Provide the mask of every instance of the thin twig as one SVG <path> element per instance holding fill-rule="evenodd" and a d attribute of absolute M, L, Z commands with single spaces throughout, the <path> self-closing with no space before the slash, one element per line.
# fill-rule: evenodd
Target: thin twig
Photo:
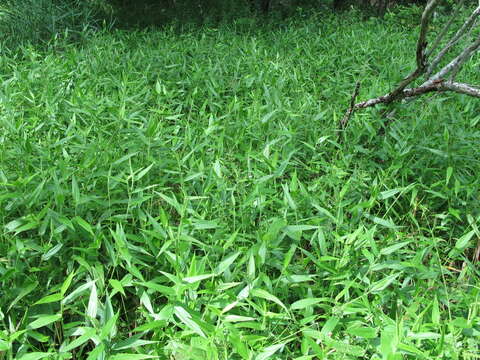
<path fill-rule="evenodd" d="M 439 0 L 430 0 L 426 6 L 422 14 L 421 21 L 421 27 L 419 35 L 417 42 L 416 53 L 416 62 L 417 66 L 415 70 L 408 76 L 390 93 L 386 102 L 389 103 L 395 101 L 407 86 L 421 76 L 425 71 L 427 65 L 426 60 L 425 52 L 427 45 L 426 39 L 432 12 L 435 9 L 439 2 Z"/>
<path fill-rule="evenodd" d="M 398 99 L 414 97 L 432 92 L 441 92 L 450 91 L 471 96 L 473 97 L 480 98 L 480 88 L 468 84 L 442 80 L 437 80 L 428 84 L 413 88 L 407 88 L 403 90 Z M 379 104 L 387 104 L 390 94 L 387 94 L 382 96 L 358 103 L 354 105 L 354 110 L 375 106 Z"/>
<path fill-rule="evenodd" d="M 480 48 L 480 34 L 477 39 L 469 46 L 466 48 L 455 58 L 434 75 L 427 80 L 423 85 L 428 85 L 428 84 L 437 80 L 445 78 L 447 74 L 453 71 L 457 72 L 458 70 L 473 54 L 476 51 Z"/>
<path fill-rule="evenodd" d="M 474 26 L 477 18 L 480 14 L 480 5 L 472 13 L 462 26 L 452 38 L 445 46 L 437 55 L 431 63 L 426 73 L 426 76 L 428 79 L 445 55 L 451 48 L 453 46 Z"/>
<path fill-rule="evenodd" d="M 355 101 L 358 95 L 360 87 L 360 82 L 357 82 L 350 102 L 350 106 L 346 113 L 340 122 L 340 127 L 342 130 L 345 129 L 355 109 Z"/>
<path fill-rule="evenodd" d="M 474 97 L 480 98 L 480 88 L 466 83 L 461 83 L 453 81 L 456 74 L 467 60 L 470 59 L 473 54 L 480 49 L 480 35 L 456 57 L 440 70 L 432 76 L 425 75 L 433 66 L 428 67 L 427 61 L 428 55 L 432 53 L 441 41 L 441 37 L 447 32 L 450 25 L 446 25 L 430 50 L 430 52 L 426 53 L 427 43 L 427 37 L 430 19 L 433 11 L 438 4 L 439 0 L 430 0 L 422 14 L 421 27 L 417 43 L 416 56 L 416 69 L 408 76 L 392 91 L 384 95 L 354 104 L 358 91 L 359 83 L 356 88 L 351 100 L 350 106 L 345 115 L 339 124 L 341 129 L 345 129 L 352 115 L 356 110 L 375 106 L 379 104 L 389 104 L 393 102 L 408 98 L 413 98 L 431 92 L 444 92 L 449 91 Z M 467 20 L 456 34 L 437 56 L 434 61 L 440 61 L 445 54 L 449 47 L 453 46 L 475 23 L 477 18 L 480 14 L 480 5 Z M 406 87 L 422 75 L 427 80 L 419 86 L 408 88 Z M 449 74 L 453 75 L 447 80 L 445 76 Z"/>
<path fill-rule="evenodd" d="M 426 52 L 426 58 L 429 58 L 438 47 L 445 36 L 448 32 L 455 19 L 458 15 L 462 7 L 465 0 L 460 0 L 456 7 L 455 12 L 450 18 L 437 37 L 434 42 L 430 49 Z"/>

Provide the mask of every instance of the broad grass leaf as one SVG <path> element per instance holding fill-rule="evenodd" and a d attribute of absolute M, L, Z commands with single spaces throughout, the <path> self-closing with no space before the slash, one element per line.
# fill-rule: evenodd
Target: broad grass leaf
<path fill-rule="evenodd" d="M 79 204 L 80 200 L 80 192 L 78 184 L 75 176 L 73 174 L 72 179 L 72 195 L 74 202 L 75 206 L 77 206 Z"/>
<path fill-rule="evenodd" d="M 135 175 L 135 181 L 139 181 L 142 178 L 150 171 L 154 164 L 152 163 L 147 167 L 142 170 Z"/>
<path fill-rule="evenodd" d="M 74 219 L 76 223 L 91 235 L 94 236 L 94 234 L 92 226 L 79 216 L 76 216 Z"/>
<path fill-rule="evenodd" d="M 397 273 L 390 275 L 376 282 L 371 285 L 369 291 L 372 293 L 376 293 L 380 292 L 384 290 L 396 280 L 401 274 L 400 273 Z"/>
<path fill-rule="evenodd" d="M 199 325 L 193 320 L 191 316 L 183 307 L 179 306 L 175 306 L 174 309 L 174 313 L 180 320 L 183 323 L 191 330 L 197 334 L 204 338 L 206 338 L 206 336 Z"/>
<path fill-rule="evenodd" d="M 288 313 L 288 310 L 284 303 L 280 301 L 277 297 L 262 289 L 254 289 L 250 292 L 252 296 L 262 298 L 266 300 L 272 301 L 278 305 Z"/>
<path fill-rule="evenodd" d="M 328 319 L 322 328 L 320 332 L 322 336 L 322 338 L 326 338 L 331 336 L 334 330 L 338 324 L 340 319 L 337 317 L 333 316 L 329 318 Z"/>
<path fill-rule="evenodd" d="M 438 298 L 436 295 L 432 303 L 432 308 L 431 313 L 432 323 L 436 325 L 439 325 L 441 320 L 440 309 L 439 305 Z"/>
<path fill-rule="evenodd" d="M 59 301 L 63 299 L 63 298 L 62 294 L 58 293 L 54 294 L 48 295 L 35 302 L 34 305 L 36 305 L 50 303 Z"/>
<path fill-rule="evenodd" d="M 128 349 L 132 348 L 141 347 L 146 345 L 155 344 L 159 341 L 144 340 L 140 338 L 143 334 L 139 334 L 134 336 L 133 336 L 123 341 L 113 344 L 112 348 L 116 351 Z"/>
<path fill-rule="evenodd" d="M 380 250 L 380 254 L 385 255 L 389 255 L 404 247 L 410 243 L 412 241 L 404 241 L 382 249 Z"/>
<path fill-rule="evenodd" d="M 132 152 L 134 153 L 130 153 L 113 162 L 112 165 L 113 166 L 114 166 L 118 165 L 134 156 L 138 154 L 140 152 Z"/>
<path fill-rule="evenodd" d="M 0 352 L 9 350 L 10 348 L 10 346 L 8 342 L 1 339 L 0 340 Z"/>
<path fill-rule="evenodd" d="M 365 354 L 365 350 L 362 346 L 353 345 L 340 341 L 335 340 L 330 338 L 325 338 L 324 342 L 326 346 L 330 347 L 336 350 L 336 352 L 353 356 L 357 358 L 362 358 Z"/>
<path fill-rule="evenodd" d="M 39 317 L 35 320 L 27 325 L 28 330 L 29 329 L 37 329 L 48 325 L 61 319 L 62 315 L 60 314 L 56 314 L 54 315 L 43 315 Z"/>
<path fill-rule="evenodd" d="M 393 325 L 387 325 L 381 332 L 380 349 L 379 347 L 380 352 L 384 359 L 388 359 L 390 355 L 391 356 L 396 353 L 398 343 L 397 328 Z"/>
<path fill-rule="evenodd" d="M 70 342 L 67 340 L 62 344 L 59 351 L 62 353 L 65 353 L 70 351 L 82 345 L 88 341 L 94 338 L 96 332 L 95 329 L 91 328 L 85 328 L 85 332 L 82 335 L 75 339 Z"/>
<path fill-rule="evenodd" d="M 425 353 L 420 350 L 412 345 L 403 343 L 399 343 L 398 346 L 398 350 L 399 350 L 404 353 L 407 353 L 408 355 L 413 354 L 415 355 L 415 359 L 431 359 L 431 358 L 430 354 Z M 402 358 L 400 354 L 399 354 L 398 358 Z"/>
<path fill-rule="evenodd" d="M 192 222 L 193 227 L 197 230 L 204 230 L 215 229 L 219 227 L 218 223 L 216 221 L 202 220 L 196 220 Z"/>
<path fill-rule="evenodd" d="M 467 247 L 472 238 L 475 234 L 475 230 L 471 230 L 471 231 L 462 236 L 456 241 L 455 245 L 455 249 L 462 251 Z"/>
<path fill-rule="evenodd" d="M 305 298 L 307 299 L 302 299 L 295 302 L 291 304 L 290 309 L 293 310 L 301 310 L 315 305 L 324 301 L 324 298 Z"/>
<path fill-rule="evenodd" d="M 122 354 L 117 354 L 109 356 L 109 360 L 135 360 L 152 359 L 159 358 L 158 356 L 143 354 L 138 354 L 120 353 Z"/>
<path fill-rule="evenodd" d="M 152 330 L 158 328 L 162 328 L 166 326 L 167 325 L 167 321 L 163 320 L 154 320 L 139 326 L 134 329 L 133 332 L 142 332 Z"/>
<path fill-rule="evenodd" d="M 43 261 L 47 261 L 62 249 L 63 245 L 62 243 L 59 243 L 53 247 L 48 251 L 44 254 L 42 255 L 42 259 Z"/>
<path fill-rule="evenodd" d="M 266 348 L 260 353 L 255 357 L 255 360 L 264 360 L 269 359 L 277 352 L 282 349 L 285 345 L 285 343 L 280 343 L 282 344 L 278 344 L 270 346 Z"/>
<path fill-rule="evenodd" d="M 105 359 L 105 344 L 103 343 L 101 343 L 92 350 L 88 355 L 89 355 L 87 359 L 85 360 L 94 360 Z"/>
<path fill-rule="evenodd" d="M 110 286 L 111 285 L 114 290 L 115 291 L 111 293 L 111 296 L 118 292 L 122 294 L 124 296 L 126 296 L 124 289 L 121 282 L 115 279 L 110 279 L 109 282 Z"/>
<path fill-rule="evenodd" d="M 134 283 L 137 284 L 160 293 L 168 297 L 172 297 L 176 295 L 175 289 L 171 287 L 166 286 L 155 283 L 155 282 L 150 281 L 148 282 L 138 282 Z"/>
<path fill-rule="evenodd" d="M 110 301 L 108 296 L 105 307 L 106 309 L 105 313 L 105 317 L 106 318 L 102 319 L 104 324 L 103 325 L 101 329 L 100 335 L 100 339 L 103 340 L 110 338 L 114 338 L 117 332 L 116 321 L 117 323 L 118 317 L 118 313 L 111 316 L 112 311 Z"/>
<path fill-rule="evenodd" d="M 191 284 L 202 281 L 203 280 L 211 278 L 215 276 L 215 274 L 206 274 L 202 275 L 199 275 L 190 277 L 186 277 L 182 279 L 183 281 Z"/>
<path fill-rule="evenodd" d="M 43 359 L 49 357 L 50 357 L 54 354 L 53 353 L 45 352 L 31 352 L 33 353 L 28 353 L 16 359 L 19 360 L 36 360 Z"/>
<path fill-rule="evenodd" d="M 96 318 L 98 309 L 98 301 L 96 284 L 94 283 L 93 282 L 91 289 L 87 310 L 87 315 L 92 319 Z"/>
<path fill-rule="evenodd" d="M 378 197 L 380 200 L 384 200 L 392 197 L 404 190 L 404 188 L 394 188 L 396 189 L 392 189 L 381 192 Z"/>
<path fill-rule="evenodd" d="M 60 290 L 61 295 L 64 296 L 70 286 L 74 276 L 75 276 L 75 271 L 71 271 L 63 283 Z"/>
<path fill-rule="evenodd" d="M 361 337 L 361 338 L 372 339 L 377 337 L 377 329 L 369 327 L 353 327 L 348 329 L 347 328 L 347 333 L 352 334 L 350 335 Z"/>
<path fill-rule="evenodd" d="M 66 305 L 67 304 L 68 304 L 80 296 L 94 285 L 95 281 L 90 281 L 80 286 L 62 300 L 62 304 Z"/>
<path fill-rule="evenodd" d="M 240 254 L 240 252 L 237 252 L 229 256 L 220 262 L 215 271 L 215 273 L 217 276 L 223 273 L 237 258 Z"/>
<path fill-rule="evenodd" d="M 233 322 L 231 323 L 240 322 L 251 321 L 255 321 L 258 319 L 251 317 L 236 315 L 226 315 L 224 319 L 225 322 Z"/>
<path fill-rule="evenodd" d="M 369 216 L 365 215 L 376 224 L 380 225 L 389 229 L 397 229 L 397 226 L 390 220 L 388 220 L 374 216 Z"/>
<path fill-rule="evenodd" d="M 38 282 L 32 282 L 22 287 L 22 289 L 18 295 L 16 297 L 11 303 L 7 309 L 7 313 L 8 312 L 23 298 L 29 294 L 38 287 Z"/>

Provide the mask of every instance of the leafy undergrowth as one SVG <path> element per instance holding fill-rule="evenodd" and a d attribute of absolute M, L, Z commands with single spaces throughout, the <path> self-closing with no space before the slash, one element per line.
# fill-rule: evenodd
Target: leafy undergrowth
<path fill-rule="evenodd" d="M 279 26 L 267 25 L 255 31 L 246 23 L 187 31 L 114 32 L 96 34 L 80 46 L 53 42 L 46 53 L 32 48 L 0 57 L 0 226 L 0 359 L 256 359 L 473 359 L 479 357 L 479 269 L 473 261 L 479 233 L 480 107 L 479 101 L 451 94 L 434 95 L 396 106 L 394 120 L 384 135 L 378 135 L 382 120 L 378 109 L 356 113 L 339 144 L 336 129 L 356 80 L 362 81 L 361 100 L 384 93 L 414 66 L 415 27 L 399 25 L 396 19 L 363 21 L 355 13 L 342 16 L 314 16 Z M 477 56 L 465 71 L 472 83 L 479 80 Z"/>

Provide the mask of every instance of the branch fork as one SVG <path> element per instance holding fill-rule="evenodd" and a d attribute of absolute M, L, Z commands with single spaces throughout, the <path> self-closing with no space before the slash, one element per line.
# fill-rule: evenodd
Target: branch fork
<path fill-rule="evenodd" d="M 389 104 L 396 101 L 421 95 L 431 92 L 443 92 L 450 91 L 480 98 L 480 87 L 455 81 L 456 76 L 463 66 L 480 48 L 480 34 L 476 35 L 476 38 L 445 66 L 438 70 L 438 66 L 447 53 L 462 39 L 469 35 L 472 29 L 477 25 L 477 21 L 480 16 L 480 5 L 476 8 L 459 29 L 430 62 L 429 59 L 437 49 L 453 23 L 454 18 L 459 12 L 464 0 L 460 0 L 459 7 L 455 14 L 446 24 L 434 41 L 432 47 L 428 49 L 427 36 L 432 15 L 440 0 L 429 0 L 422 14 L 419 35 L 416 48 L 416 69 L 406 77 L 390 92 L 381 96 L 357 103 L 355 103 L 361 83 L 357 83 L 348 109 L 339 124 L 340 129 L 345 129 L 351 117 L 356 110 L 375 106 L 379 104 Z M 407 87 L 414 82 L 423 76 L 423 83 L 415 87 Z"/>

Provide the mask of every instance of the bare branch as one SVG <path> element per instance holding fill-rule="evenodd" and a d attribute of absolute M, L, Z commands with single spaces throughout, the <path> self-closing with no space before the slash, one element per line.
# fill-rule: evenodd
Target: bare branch
<path fill-rule="evenodd" d="M 437 80 L 445 78 L 447 74 L 453 71 L 456 72 L 473 54 L 476 51 L 480 48 L 480 34 L 477 39 L 469 46 L 463 50 L 460 54 L 438 72 L 427 80 L 423 85 L 427 85 Z"/>
<path fill-rule="evenodd" d="M 432 13 L 438 4 L 440 0 L 430 0 L 427 4 L 422 14 L 421 23 L 421 27 L 419 37 L 417 43 L 416 60 L 417 58 L 417 68 L 422 68 L 426 65 L 425 62 L 425 51 L 427 44 L 426 38 Z"/>
<path fill-rule="evenodd" d="M 413 82 L 425 72 L 426 64 L 425 50 L 426 50 L 427 43 L 426 39 L 427 35 L 432 12 L 435 9 L 439 2 L 439 0 L 430 0 L 427 4 L 422 14 L 421 22 L 421 26 L 419 36 L 417 43 L 416 54 L 416 58 L 417 68 L 398 85 L 396 89 L 391 92 L 389 98 L 387 99 L 387 103 L 395 100 L 409 84 Z"/>
<path fill-rule="evenodd" d="M 422 95 L 431 92 L 439 92 L 450 91 L 475 97 L 480 98 L 480 88 L 468 84 L 449 81 L 441 80 L 437 80 L 429 84 L 425 84 L 415 88 L 405 88 L 397 99 L 402 99 Z M 354 105 L 354 110 L 375 106 L 379 104 L 387 104 L 390 94 L 387 94 L 382 96 L 362 102 L 358 103 Z"/>
<path fill-rule="evenodd" d="M 453 21 L 449 21 L 444 28 L 428 53 L 426 53 L 427 43 L 427 35 L 432 12 L 438 4 L 439 0 L 429 0 L 428 4 L 423 12 L 421 22 L 420 31 L 417 43 L 416 54 L 416 69 L 409 75 L 401 81 L 399 85 L 390 92 L 384 95 L 365 101 L 353 104 L 358 94 L 358 83 L 352 97 L 349 109 L 339 124 L 342 129 L 346 127 L 351 117 L 355 110 L 371 107 L 381 104 L 389 104 L 393 102 L 422 95 L 431 92 L 444 92 L 448 91 L 468 95 L 473 97 L 480 98 L 480 88 L 464 83 L 455 82 L 454 78 L 465 62 L 470 59 L 473 54 L 480 49 L 480 34 L 476 35 L 478 38 L 473 39 L 469 46 L 465 47 L 458 55 L 439 71 L 432 76 L 428 73 L 437 66 L 441 59 L 451 47 L 457 43 L 459 39 L 469 32 L 474 26 L 480 14 L 480 6 L 473 12 L 455 35 L 441 51 L 433 61 L 437 63 L 427 68 L 427 58 L 439 45 L 442 39 L 448 31 Z M 407 88 L 407 86 L 422 76 L 425 79 L 423 84 L 417 87 Z M 461 4 L 465 0 L 459 0 Z M 450 73 L 450 79 L 446 78 Z"/>
<path fill-rule="evenodd" d="M 442 85 L 445 90 L 448 90 L 467 95 L 475 97 L 480 98 L 480 88 L 478 87 L 474 87 L 468 84 L 455 82 L 451 81 L 447 81 Z"/>
<path fill-rule="evenodd" d="M 346 127 L 355 109 L 355 101 L 358 95 L 360 87 L 360 82 L 357 82 L 356 85 L 354 92 L 351 99 L 350 106 L 346 113 L 340 122 L 340 128 L 343 129 Z"/>
<path fill-rule="evenodd" d="M 462 8 L 463 4 L 466 0 L 460 0 L 458 4 L 454 14 L 450 17 L 449 21 L 447 22 L 442 30 L 435 40 L 433 44 L 426 54 L 426 58 L 429 58 L 438 47 L 445 36 L 448 32 L 451 26 Z"/>
<path fill-rule="evenodd" d="M 432 62 L 428 68 L 426 77 L 428 78 L 433 72 L 447 52 L 475 25 L 476 20 L 480 14 L 480 5 L 473 12 L 453 37 L 437 55 Z"/>

